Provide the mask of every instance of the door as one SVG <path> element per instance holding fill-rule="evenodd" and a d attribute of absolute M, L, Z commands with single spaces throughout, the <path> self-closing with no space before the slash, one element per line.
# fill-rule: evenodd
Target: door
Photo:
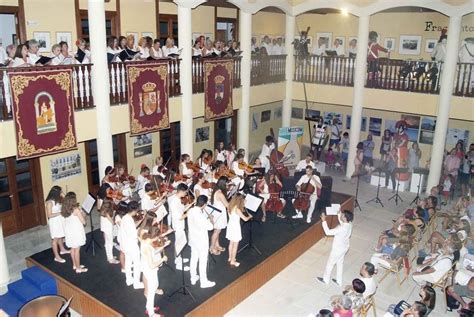
<path fill-rule="evenodd" d="M 215 38 L 216 40 L 220 40 L 225 42 L 230 41 L 237 40 L 238 38 L 237 29 L 238 31 L 237 19 L 231 18 L 221 18 L 217 17 L 216 20 L 215 34 L 216 34 Z"/>
<path fill-rule="evenodd" d="M 87 168 L 88 184 L 89 192 L 93 194 L 97 193 L 98 189 L 100 186 L 99 166 L 98 161 L 97 143 L 96 140 L 85 141 L 86 163 Z M 127 164 L 126 145 L 125 134 L 112 135 L 113 150 L 114 164 L 121 163 L 125 168 L 127 171 Z"/>
<path fill-rule="evenodd" d="M 39 159 L 16 161 L 15 158 L 0 159 L 0 218 L 3 224 L 3 230 L 5 235 L 9 235 L 23 231 L 41 224 L 46 224 L 46 218 L 44 212 L 44 200 L 41 181 L 39 163 Z"/>
<path fill-rule="evenodd" d="M 105 24 L 106 28 L 106 34 L 107 38 L 111 36 L 118 36 L 120 35 L 118 30 L 117 15 L 115 11 L 106 11 L 106 20 Z M 80 27 L 77 28 L 78 32 L 78 37 L 83 39 L 87 42 L 89 42 L 89 31 L 88 14 L 88 10 L 80 10 L 80 21 L 75 22 L 80 24 Z"/>
<path fill-rule="evenodd" d="M 2 27 L 2 32 L 1 41 L 5 49 L 8 44 L 13 44 L 17 45 L 26 41 L 26 28 L 24 8 L 23 6 L 8 6 L 0 5 L 0 24 Z"/>
<path fill-rule="evenodd" d="M 214 121 L 215 123 L 214 134 L 215 146 L 217 146 L 217 143 L 223 141 L 226 149 L 230 144 L 236 145 L 237 141 L 237 133 L 236 135 L 237 127 L 237 111 L 234 110 L 233 116 L 228 118 L 219 119 Z"/>
<path fill-rule="evenodd" d="M 171 123 L 171 124 L 169 129 L 161 130 L 160 133 L 160 153 L 166 163 L 169 160 L 167 167 L 173 169 L 177 169 L 180 161 L 181 152 L 180 145 L 180 122 Z"/>
<path fill-rule="evenodd" d="M 170 37 L 174 39 L 175 41 L 175 45 L 178 46 L 178 26 L 177 15 L 164 14 L 160 14 L 159 17 L 159 37 L 162 47 L 164 46 L 167 38 Z"/>

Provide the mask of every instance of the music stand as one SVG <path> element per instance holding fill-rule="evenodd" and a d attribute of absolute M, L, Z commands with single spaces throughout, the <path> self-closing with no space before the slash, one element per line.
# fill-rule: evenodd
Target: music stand
<path fill-rule="evenodd" d="M 358 196 L 360 180 L 360 177 L 365 175 L 368 173 L 366 172 L 364 173 L 360 173 L 356 175 L 353 175 L 351 178 L 357 177 L 356 190 L 355 199 L 354 204 L 355 202 L 355 207 L 353 208 L 359 208 L 360 211 L 362 211 L 361 207 L 358 201 Z"/>
<path fill-rule="evenodd" d="M 417 187 L 417 194 L 416 196 L 410 204 L 410 205 L 417 204 L 420 199 L 421 201 L 420 195 L 422 176 L 422 175 L 426 175 L 429 174 L 429 170 L 425 168 L 414 168 L 413 170 L 413 174 L 420 174 Z"/>
<path fill-rule="evenodd" d="M 179 239 L 181 240 L 176 239 L 175 244 L 175 249 L 176 257 L 180 256 L 181 254 L 181 263 L 182 267 L 181 274 L 182 279 L 181 280 L 181 286 L 179 287 L 168 296 L 170 298 L 176 294 L 179 293 L 185 295 L 190 295 L 191 299 L 196 303 L 196 299 L 190 291 L 187 284 L 186 285 L 184 270 L 184 260 L 182 254 L 182 253 L 184 249 L 187 244 L 186 234 L 184 234 L 182 239 Z"/>
<path fill-rule="evenodd" d="M 247 212 L 247 213 L 252 212 L 252 213 L 256 213 L 260 207 L 263 201 L 262 197 L 251 194 L 247 194 L 245 197 L 245 208 Z M 254 221 L 256 221 L 253 216 L 249 221 L 249 236 L 248 243 L 241 247 L 237 252 L 238 254 L 242 252 L 244 250 L 248 248 L 250 249 L 254 249 L 259 255 L 262 255 L 262 253 L 258 248 L 253 242 L 253 225 Z"/>
<path fill-rule="evenodd" d="M 403 200 L 399 194 L 399 186 L 400 182 L 399 178 L 401 173 L 406 173 L 408 172 L 408 168 L 395 168 L 393 172 L 394 173 L 395 173 L 397 177 L 396 193 L 391 197 L 387 200 L 390 201 L 391 199 L 395 199 L 396 206 L 397 204 L 398 206 L 398 201 L 399 199 L 402 203 L 403 201 Z"/>
<path fill-rule="evenodd" d="M 378 168 L 373 172 L 377 172 L 378 170 L 378 181 L 376 197 L 366 202 L 367 203 L 373 202 L 378 203 L 380 204 L 383 209 L 384 206 L 379 196 L 379 191 L 381 186 L 380 183 L 381 176 L 382 170 L 381 168 Z M 386 177 L 388 176 L 386 175 L 385 175 Z"/>
<path fill-rule="evenodd" d="M 81 206 L 82 209 L 89 215 L 91 230 L 90 234 L 91 238 L 86 245 L 86 252 L 88 252 L 89 248 L 92 248 L 92 255 L 95 256 L 95 246 L 96 244 L 99 249 L 103 249 L 102 248 L 95 238 L 94 233 L 94 227 L 92 219 L 92 212 L 91 212 L 96 203 L 96 197 L 90 193 L 88 193 L 88 194 Z"/>

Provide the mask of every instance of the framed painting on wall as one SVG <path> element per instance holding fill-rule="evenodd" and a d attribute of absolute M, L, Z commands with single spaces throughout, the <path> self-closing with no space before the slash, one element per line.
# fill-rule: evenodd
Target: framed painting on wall
<path fill-rule="evenodd" d="M 396 42 L 395 38 L 385 38 L 384 41 L 384 47 L 389 51 L 394 51 L 396 46 Z"/>
<path fill-rule="evenodd" d="M 274 117 L 272 118 L 276 119 L 280 119 L 282 116 L 282 107 L 277 107 L 279 108 L 275 108 L 273 113 Z"/>
<path fill-rule="evenodd" d="M 336 35 L 335 40 L 339 40 L 339 44 L 343 47 L 345 48 L 346 43 L 345 41 L 345 37 L 343 36 L 337 36 Z"/>
<path fill-rule="evenodd" d="M 370 117 L 369 122 L 369 132 L 370 132 L 375 136 L 380 136 L 381 134 L 382 123 L 382 119 L 380 118 L 376 118 Z"/>
<path fill-rule="evenodd" d="M 72 49 L 72 33 L 70 32 L 56 32 L 56 43 L 65 42 L 66 42 L 70 50 Z"/>
<path fill-rule="evenodd" d="M 142 37 L 152 37 L 150 38 L 154 39 L 154 33 L 152 32 L 143 32 L 141 33 Z"/>
<path fill-rule="evenodd" d="M 400 35 L 399 48 L 399 54 L 408 55 L 419 55 L 421 51 L 421 36 L 415 35 Z"/>
<path fill-rule="evenodd" d="M 428 53 L 432 53 L 438 41 L 439 40 L 433 39 L 427 39 L 425 43 L 425 52 Z"/>
<path fill-rule="evenodd" d="M 51 39 L 50 32 L 33 32 L 33 37 L 39 44 L 39 52 L 49 52 L 51 49 Z"/>
<path fill-rule="evenodd" d="M 134 137 L 133 145 L 134 149 L 134 156 L 135 158 L 151 154 L 152 152 L 152 133 L 149 133 L 140 135 Z"/>
<path fill-rule="evenodd" d="M 292 110 L 291 115 L 292 113 L 292 118 L 295 119 L 303 119 L 303 109 L 301 108 L 293 107 Z"/>
<path fill-rule="evenodd" d="M 265 122 L 270 120 L 271 116 L 271 110 L 266 110 L 261 112 L 261 122 Z"/>
<path fill-rule="evenodd" d="M 332 46 L 332 33 L 328 32 L 321 32 L 316 34 L 316 44 L 319 48 L 319 44 L 318 44 L 320 40 L 325 44 L 326 48 L 326 49 L 330 49 Z"/>
<path fill-rule="evenodd" d="M 208 126 L 204 126 L 206 127 L 201 127 L 196 129 L 195 140 L 196 143 L 205 141 L 209 140 L 210 127 Z"/>

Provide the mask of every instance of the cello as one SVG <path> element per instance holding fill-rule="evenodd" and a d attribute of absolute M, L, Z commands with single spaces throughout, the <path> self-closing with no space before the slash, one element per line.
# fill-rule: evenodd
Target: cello
<path fill-rule="evenodd" d="M 315 189 L 313 185 L 312 186 L 311 181 L 311 177 L 306 183 L 301 185 L 300 190 L 298 196 L 293 203 L 294 208 L 301 211 L 306 211 L 309 209 L 310 203 L 310 198 L 312 194 L 313 194 Z"/>
<path fill-rule="evenodd" d="M 277 212 L 275 213 L 281 213 L 284 207 L 283 203 L 280 199 L 280 193 L 282 189 L 282 186 L 275 181 L 272 182 L 272 183 L 268 185 L 268 189 L 269 193 L 270 196 L 265 205 L 265 210 Z"/>

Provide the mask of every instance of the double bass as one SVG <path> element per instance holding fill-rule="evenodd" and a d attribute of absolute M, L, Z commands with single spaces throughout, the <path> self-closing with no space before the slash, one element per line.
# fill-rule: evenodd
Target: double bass
<path fill-rule="evenodd" d="M 312 177 L 306 183 L 301 185 L 300 190 L 298 194 L 298 196 L 293 203 L 294 208 L 300 210 L 300 211 L 307 210 L 309 209 L 310 203 L 310 198 L 312 194 L 313 194 L 315 189 L 313 185 L 312 186 L 311 181 Z"/>
<path fill-rule="evenodd" d="M 285 155 L 275 146 L 275 147 L 272 151 L 269 158 L 271 167 L 278 176 L 283 177 L 289 177 L 289 171 L 282 161 L 283 160 Z M 270 130 L 270 134 L 274 139 L 274 134 L 273 129 L 272 127 Z"/>

